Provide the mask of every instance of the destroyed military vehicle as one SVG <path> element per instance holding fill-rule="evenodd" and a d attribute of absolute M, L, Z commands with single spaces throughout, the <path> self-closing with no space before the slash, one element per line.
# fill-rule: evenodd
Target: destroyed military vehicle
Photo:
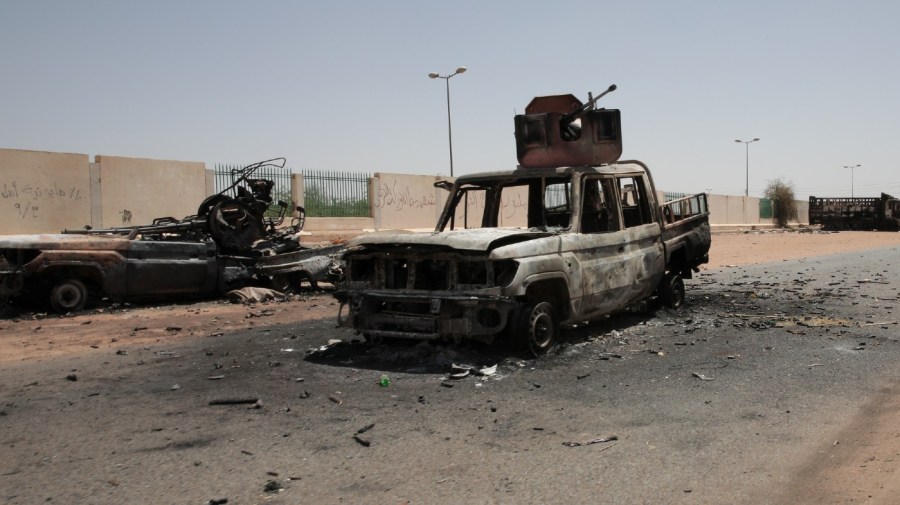
<path fill-rule="evenodd" d="M 881 197 L 822 197 L 809 196 L 809 224 L 814 225 L 821 225 L 826 230 L 867 230 L 896 231 L 900 230 L 900 200 L 886 193 L 881 193 Z"/>
<path fill-rule="evenodd" d="M 81 310 L 92 298 L 105 297 L 117 301 L 199 298 L 215 296 L 246 285 L 266 285 L 284 291 L 297 287 L 301 281 L 333 280 L 337 273 L 330 257 L 338 252 L 339 246 L 315 249 L 302 247 L 296 237 L 304 222 L 304 209 L 297 206 L 298 216 L 286 227 L 281 227 L 289 204 L 278 202 L 279 215 L 271 217 L 265 215 L 272 203 L 273 181 L 251 177 L 260 167 L 284 167 L 283 157 L 232 170 L 232 185 L 202 201 L 196 214 L 182 219 L 158 218 L 150 225 L 105 229 L 65 230 L 60 234 L 18 235 L 0 236 L 0 300 L 5 301 L 17 297 L 46 302 L 59 313 Z"/>
<path fill-rule="evenodd" d="M 345 279 L 333 295 L 340 301 L 339 324 L 356 329 L 368 339 L 387 337 L 432 340 L 473 339 L 489 343 L 499 338 L 509 339 L 537 357 L 554 347 L 562 323 L 582 322 L 619 311 L 654 296 L 676 309 L 685 297 L 684 281 L 709 259 L 710 235 L 706 195 L 701 193 L 661 204 L 648 167 L 639 161 L 619 161 L 622 148 L 619 110 L 594 109 L 595 101 L 616 87 L 612 85 L 608 91 L 584 104 L 572 95 L 537 97 L 514 122 L 520 167 L 511 171 L 466 175 L 439 185 L 450 193 L 434 233 L 382 232 L 349 240 L 344 256 Z"/>

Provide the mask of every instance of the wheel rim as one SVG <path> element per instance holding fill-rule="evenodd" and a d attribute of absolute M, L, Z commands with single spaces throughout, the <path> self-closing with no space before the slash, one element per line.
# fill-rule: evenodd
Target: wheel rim
<path fill-rule="evenodd" d="M 683 282 L 679 279 L 674 282 L 672 289 L 673 308 L 678 308 L 682 305 L 684 300 L 685 294 Z"/>
<path fill-rule="evenodd" d="M 543 349 L 551 344 L 553 340 L 555 331 L 553 321 L 553 317 L 546 308 L 539 307 L 534 310 L 531 317 L 530 326 L 532 341 L 535 347 L 539 349 Z"/>
<path fill-rule="evenodd" d="M 70 285 L 66 285 L 60 289 L 58 297 L 61 305 L 65 307 L 70 308 L 77 306 L 80 302 L 82 298 L 80 291 L 74 286 Z"/>
<path fill-rule="evenodd" d="M 66 310 L 70 310 L 78 308 L 81 306 L 84 300 L 85 294 L 79 286 L 71 282 L 67 282 L 58 286 L 54 294 L 56 305 L 61 308 Z"/>

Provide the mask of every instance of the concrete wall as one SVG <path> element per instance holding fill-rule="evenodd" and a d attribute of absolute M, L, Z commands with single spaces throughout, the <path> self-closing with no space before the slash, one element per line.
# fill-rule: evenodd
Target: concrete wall
<path fill-rule="evenodd" d="M 0 234 L 55 233 L 66 228 L 81 228 L 87 225 L 98 228 L 148 224 L 155 218 L 169 216 L 177 219 L 196 213 L 199 203 L 215 190 L 213 174 L 202 162 L 169 161 L 107 156 L 98 156 L 91 164 L 87 155 L 0 149 Z M 384 173 L 377 173 L 369 180 L 370 218 L 308 218 L 306 231 L 351 231 L 400 229 L 433 230 L 449 193 L 433 185 L 446 177 Z M 759 220 L 759 198 L 727 195 L 709 195 L 710 221 L 713 226 L 772 226 L 772 220 Z M 500 219 L 501 226 L 521 227 L 526 225 L 527 195 L 523 190 L 504 193 Z M 467 203 L 469 226 L 480 225 L 484 204 L 474 193 Z M 302 174 L 293 174 L 291 197 L 302 207 L 304 186 Z M 798 201 L 798 223 L 808 224 L 808 202 Z M 456 216 L 456 227 L 462 227 L 466 221 L 461 209 Z"/>
<path fill-rule="evenodd" d="M 728 195 L 709 195 L 708 202 L 710 213 L 710 223 L 714 226 L 771 226 L 776 224 L 775 219 L 760 219 L 759 214 L 760 198 Z M 807 225 L 809 221 L 808 201 L 799 201 L 795 201 L 798 212 L 797 220 L 792 220 L 791 223 Z"/>
<path fill-rule="evenodd" d="M 759 198 L 727 195 L 709 195 L 708 201 L 710 212 L 710 224 L 715 225 L 760 224 L 759 211 Z"/>
<path fill-rule="evenodd" d="M 90 163 L 87 155 L 4 149 L 0 149 L 0 234 L 57 233 L 66 227 L 80 227 L 91 222 L 91 194 Z"/>
<path fill-rule="evenodd" d="M 443 177 L 401 174 L 375 173 L 370 190 L 370 198 L 376 229 L 410 229 L 433 230 L 442 210 L 448 192 L 433 185 Z"/>
<path fill-rule="evenodd" d="M 177 219 L 196 213 L 199 205 L 207 195 L 207 177 L 205 164 L 201 162 L 167 161 L 107 156 L 97 156 L 96 161 L 100 168 L 100 183 L 101 228 L 147 224 L 157 217 L 173 217 Z"/>

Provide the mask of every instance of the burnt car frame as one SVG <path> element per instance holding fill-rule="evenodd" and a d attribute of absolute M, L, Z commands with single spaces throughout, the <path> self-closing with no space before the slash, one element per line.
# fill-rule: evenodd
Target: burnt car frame
<path fill-rule="evenodd" d="M 233 183 L 223 191 L 207 198 L 199 205 L 197 214 L 180 219 L 160 218 L 148 225 L 106 229 L 65 230 L 60 234 L 16 235 L 0 236 L 0 301 L 19 297 L 48 302 L 55 311 L 63 313 L 83 309 L 91 298 L 106 297 L 115 301 L 200 298 L 216 296 L 245 285 L 276 285 L 285 291 L 297 288 L 303 279 L 313 283 L 334 278 L 333 268 L 328 259 L 336 253 L 333 247 L 323 251 L 300 246 L 296 234 L 302 229 L 304 214 L 302 207 L 296 207 L 298 215 L 289 226 L 282 227 L 289 205 L 278 201 L 276 216 L 266 217 L 266 212 L 272 205 L 272 181 L 251 177 L 260 167 L 284 167 L 284 157 L 252 164 L 232 171 Z"/>
<path fill-rule="evenodd" d="M 468 175 L 435 184 L 450 193 L 434 233 L 384 232 L 351 240 L 343 257 L 346 277 L 334 294 L 340 303 L 338 319 L 341 325 L 353 328 L 370 340 L 387 337 L 433 340 L 477 340 L 489 343 L 498 338 L 509 338 L 537 357 L 554 346 L 562 324 L 588 320 L 619 311 L 655 295 L 676 309 L 684 300 L 684 281 L 708 259 L 710 232 L 706 194 L 702 193 L 660 204 L 649 169 L 639 161 L 618 161 L 622 151 L 620 111 L 594 108 L 597 99 L 616 89 L 614 85 L 584 104 L 572 95 L 537 96 L 514 121 L 519 168 L 511 171 Z M 524 225 L 506 225 L 501 213 L 510 206 L 525 210 Z"/>

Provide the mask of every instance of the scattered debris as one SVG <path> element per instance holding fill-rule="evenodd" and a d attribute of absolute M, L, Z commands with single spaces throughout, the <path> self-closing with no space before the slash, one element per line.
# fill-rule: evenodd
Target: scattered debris
<path fill-rule="evenodd" d="M 269 493 L 275 493 L 280 492 L 283 488 L 282 484 L 275 480 L 269 480 L 264 487 L 264 492 Z"/>
<path fill-rule="evenodd" d="M 253 287 L 247 287 L 228 291 L 225 295 L 228 300 L 234 303 L 242 303 L 247 304 L 264 302 L 279 299 L 283 299 L 285 295 L 281 292 L 269 288 Z"/>
<path fill-rule="evenodd" d="M 716 380 L 712 377 L 709 377 L 703 374 L 696 372 L 692 372 L 692 376 L 697 378 L 703 381 L 711 381 Z"/>
<path fill-rule="evenodd" d="M 70 381 L 77 381 L 78 379 L 76 374 L 70 374 L 66 376 L 66 379 Z"/>
<path fill-rule="evenodd" d="M 585 446 L 600 443 L 605 443 L 614 441 L 618 440 L 618 437 L 614 435 L 615 436 L 604 437 L 592 439 L 585 441 L 573 441 L 563 442 L 562 445 L 569 447 L 574 447 Z"/>
<path fill-rule="evenodd" d="M 260 401 L 255 397 L 240 397 L 238 398 L 226 398 L 211 400 L 208 405 L 226 405 L 249 404 L 254 404 Z"/>
<path fill-rule="evenodd" d="M 224 505 L 228 503 L 228 498 L 219 498 L 217 499 L 210 499 L 208 503 L 208 505 Z"/>
<path fill-rule="evenodd" d="M 454 380 L 459 380 L 469 376 L 470 372 L 471 371 L 467 369 L 459 372 L 451 373 L 448 377 L 449 379 Z"/>
<path fill-rule="evenodd" d="M 358 435 L 354 435 L 352 438 L 358 443 L 363 446 L 368 448 L 371 444 L 371 442 L 370 441 L 363 438 Z"/>
<path fill-rule="evenodd" d="M 362 434 L 372 429 L 375 425 L 374 423 L 371 423 L 357 430 L 357 434 Z"/>
<path fill-rule="evenodd" d="M 894 325 L 898 324 L 897 321 L 884 321 L 886 322 L 882 322 L 860 323 L 859 325 L 860 327 L 873 326 L 881 326 Z"/>
<path fill-rule="evenodd" d="M 214 376 L 210 376 L 209 375 L 208 380 L 221 380 L 225 378 L 225 375 L 215 375 Z"/>
<path fill-rule="evenodd" d="M 339 405 L 343 403 L 341 399 L 336 397 L 337 396 L 329 396 L 328 399 L 334 403 L 338 404 Z"/>

